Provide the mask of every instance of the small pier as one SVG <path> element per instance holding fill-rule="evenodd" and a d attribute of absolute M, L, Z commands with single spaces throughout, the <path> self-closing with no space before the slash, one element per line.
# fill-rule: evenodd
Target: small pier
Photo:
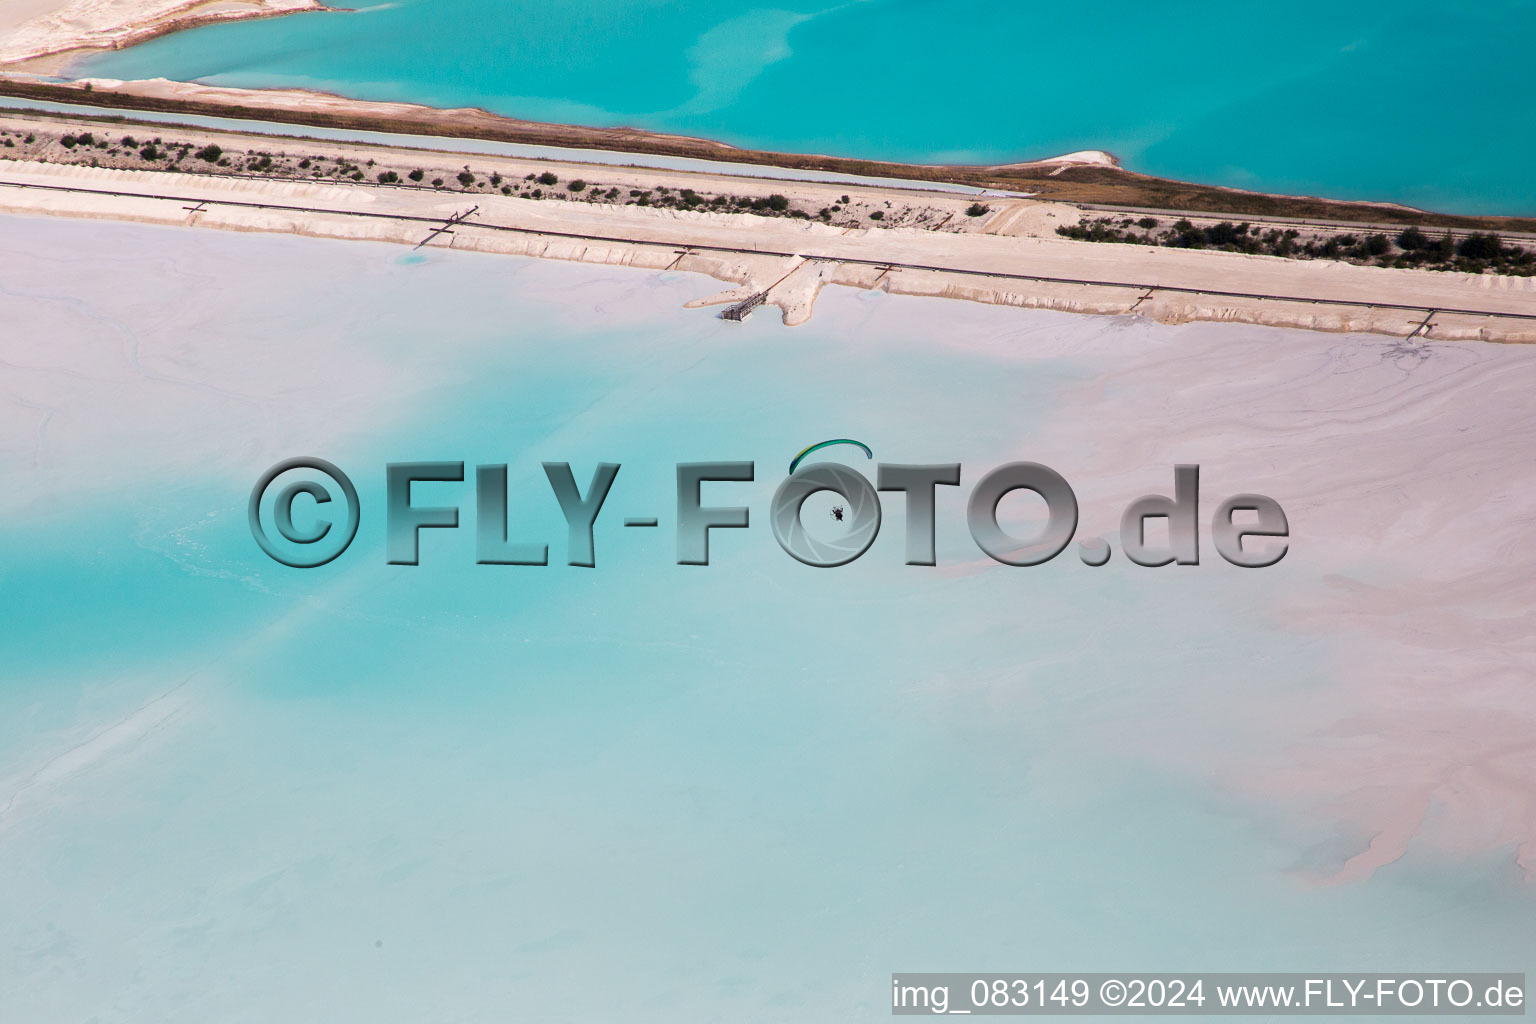
<path fill-rule="evenodd" d="M 768 293 L 765 289 L 727 307 L 720 314 L 721 319 L 737 322 L 742 322 L 756 309 L 763 304 L 767 297 Z"/>

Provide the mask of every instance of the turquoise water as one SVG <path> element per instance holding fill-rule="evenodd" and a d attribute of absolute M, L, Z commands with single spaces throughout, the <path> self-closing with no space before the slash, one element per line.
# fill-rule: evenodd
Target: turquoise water
<path fill-rule="evenodd" d="M 390 246 L 12 218 L 1 257 L 13 437 L 38 440 L 6 449 L 0 585 L 0 989 L 17 1020 L 883 1020 L 891 970 L 1536 968 L 1531 894 L 1497 850 L 1445 863 L 1418 848 L 1361 883 L 1319 887 L 1305 876 L 1361 847 L 1363 836 L 1319 834 L 1148 753 L 1172 747 L 1212 765 L 1284 742 L 1253 707 L 1332 684 L 1327 647 L 1286 632 L 1266 614 L 1283 588 L 1326 586 L 1305 550 L 1266 572 L 1087 570 L 1067 556 L 1039 569 L 948 572 L 902 567 L 898 510 L 868 556 L 840 570 L 812 571 L 779 551 L 761 514 L 786 459 L 813 439 L 853 433 L 909 460 L 998 464 L 1060 408 L 1059 393 L 1099 372 L 1088 361 L 1030 354 L 1037 341 L 1115 332 L 1128 345 L 1175 328 L 830 290 L 810 325 L 786 331 L 762 315 L 737 328 L 681 304 L 717 286 L 695 277 L 456 254 L 409 259 Z M 426 484 L 417 501 L 460 503 L 467 529 L 426 532 L 419 568 L 383 564 L 382 464 L 411 458 L 509 462 L 513 535 L 549 539 L 553 565 L 538 570 L 474 566 L 469 487 Z M 358 480 L 364 523 L 352 550 L 323 570 L 286 571 L 258 553 L 242 516 L 248 486 L 276 458 L 308 452 L 334 460 Z M 754 527 L 715 534 L 710 568 L 673 565 L 672 463 L 755 458 L 759 480 L 705 495 L 753 507 Z M 596 570 L 565 567 L 563 525 L 538 461 L 623 463 L 598 528 Z M 959 493 L 940 493 L 940 564 L 975 561 Z M 1056 450 L 1048 460 L 1070 476 L 1091 453 Z M 620 516 L 652 513 L 662 530 L 624 530 Z M 67 339 L 28 358 L 18 338 Z"/>
<path fill-rule="evenodd" d="M 1528 57 L 1536 40 L 1536 3 L 1531 0 L 1304 2 L 1277 7 L 1200 1 L 1161 11 L 1124 0 L 1093 5 L 872 0 L 832 5 L 790 1 L 772 8 L 716 0 L 683 2 L 530 0 L 400 0 L 350 13 L 313 14 L 199 29 L 83 61 L 75 73 L 127 78 L 162 76 L 235 85 L 307 87 L 372 99 L 480 106 L 516 117 L 593 125 L 630 125 L 716 138 L 749 147 L 924 162 L 1007 162 L 1090 148 L 1110 149 L 1138 172 L 1282 192 L 1398 202 L 1453 211 L 1536 215 L 1536 110 L 1529 102 Z"/>

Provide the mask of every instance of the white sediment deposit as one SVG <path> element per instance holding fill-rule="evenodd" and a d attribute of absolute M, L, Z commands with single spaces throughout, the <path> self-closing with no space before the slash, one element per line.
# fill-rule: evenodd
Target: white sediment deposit
<path fill-rule="evenodd" d="M 317 0 L 101 0 L 12 0 L 0 5 L 0 64 L 12 64 L 79 50 L 121 48 L 166 33 L 213 22 L 323 9 Z"/>
<path fill-rule="evenodd" d="M 1046 167 L 1055 167 L 1053 174 L 1072 166 L 1090 166 L 1116 168 L 1121 166 L 1119 160 L 1111 154 L 1102 150 L 1081 150 L 1045 159 L 998 165 L 994 166 L 1000 170 Z"/>
<path fill-rule="evenodd" d="M 784 1001 L 875 1016 L 866 962 L 913 962 L 956 940 L 1044 962 L 1064 947 L 1123 964 L 1216 942 L 1277 962 L 1501 963 L 1530 973 L 1536 736 L 1536 556 L 1527 538 L 1536 516 L 1536 348 L 1066 315 L 830 289 L 806 328 L 727 324 L 678 308 L 714 287 L 699 276 L 401 247 L 30 216 L 0 218 L 0 508 L 6 532 L 6 679 L 0 690 L 0 973 L 8 1020 L 395 1021 L 569 1018 L 573 990 L 625 1007 L 662 984 L 677 997 L 636 1012 L 637 1020 L 716 1019 L 777 1018 Z M 937 567 L 904 566 L 900 496 L 869 554 L 843 569 L 811 570 L 782 553 L 760 518 L 793 451 L 849 423 L 888 461 L 963 461 L 966 486 L 1003 461 L 1036 460 L 1065 474 L 1081 505 L 1077 538 L 1109 537 L 1115 557 L 1090 569 L 1070 549 L 1046 566 L 1015 568 L 982 559 L 962 520 L 969 486 L 938 489 Z M 670 511 L 678 458 L 757 458 L 756 482 L 708 485 L 705 501 L 751 507 L 752 527 L 714 538 L 711 568 L 674 566 L 673 537 L 598 533 L 598 569 L 475 565 L 473 482 L 433 484 L 424 500 L 461 506 L 463 527 L 425 537 L 421 567 L 384 564 L 383 460 L 462 457 L 511 462 L 517 538 L 548 540 L 563 563 L 567 530 L 538 462 L 624 463 L 605 516 Z M 251 543 L 245 502 L 260 471 L 294 454 L 320 455 L 357 477 L 366 511 L 354 549 L 312 573 L 275 565 Z M 1143 569 L 1124 558 L 1117 527 L 1127 500 L 1168 490 L 1179 462 L 1201 465 L 1202 564 Z M 1272 495 L 1290 517 L 1289 554 L 1270 569 L 1241 570 L 1213 555 L 1206 530 L 1216 500 L 1242 491 Z M 969 842 L 914 822 L 979 823 Z M 808 260 L 784 284 L 800 289 L 822 271 Z M 694 983 L 739 971 L 742 987 Z"/>
<path fill-rule="evenodd" d="M 1143 492 L 1172 493 L 1166 465 L 1199 462 L 1202 495 L 1247 491 L 1281 496 L 1293 533 L 1287 557 L 1227 611 L 1287 632 L 1329 681 L 1261 695 L 1243 672 L 1210 673 L 1199 693 L 1152 736 L 1134 713 L 1106 717 L 1095 748 L 1108 757 L 1134 749 L 1275 811 L 1274 824 L 1314 835 L 1318 858 L 1295 868 L 1320 882 L 1359 881 L 1413 849 L 1450 857 L 1496 850 L 1536 878 L 1536 752 L 1531 667 L 1536 664 L 1536 560 L 1526 539 L 1536 518 L 1536 413 L 1528 397 L 1536 379 L 1536 352 L 1526 347 L 1321 337 L 1194 325 L 1178 333 L 1107 329 L 1090 339 L 1031 339 L 1058 357 L 1084 360 L 1098 369 L 1058 397 L 1060 409 L 1021 443 L 1017 457 L 1069 461 L 1082 452 L 1073 480 L 1082 508 L 1116 510 Z M 1077 536 L 1118 538 L 1115 515 L 1085 512 Z"/>
<path fill-rule="evenodd" d="M 1030 380 L 1056 381 L 1034 399 L 1049 416 L 1019 409 L 986 457 L 1039 459 L 1068 475 L 1083 509 L 1078 537 L 1107 536 L 1115 546 L 1110 628 L 1181 606 L 1217 617 L 1198 630 L 1206 674 L 1138 682 L 1144 660 L 1180 663 L 1155 629 L 1121 685 L 1136 699 L 1073 701 L 1071 756 L 1040 738 L 1039 758 L 1106 763 L 1133 756 L 1208 787 L 1319 854 L 1300 869 L 1317 880 L 1359 880 L 1415 845 L 1451 854 L 1496 851 L 1528 872 L 1536 865 L 1536 824 L 1528 799 L 1536 772 L 1528 669 L 1536 655 L 1536 568 L 1524 536 L 1536 514 L 1535 350 L 1519 346 L 1401 341 L 1210 324 L 1170 330 L 1138 321 L 1073 318 L 840 293 L 823 327 L 787 335 L 701 324 L 676 306 L 708 283 L 512 261 L 504 278 L 475 256 L 443 251 L 416 277 L 386 249 L 31 219 L 8 223 L 0 258 L 8 273 L 6 365 L 4 506 L 14 518 L 127 487 L 151 456 L 161 473 L 205 473 L 239 496 L 248 471 L 299 448 L 341 446 L 356 421 L 338 422 L 335 409 L 381 424 L 412 395 L 436 393 L 492 348 L 514 343 L 533 361 L 544 343 L 539 328 L 445 331 L 426 345 L 382 345 L 371 325 L 382 279 L 409 290 L 427 323 L 433 301 L 478 294 L 458 325 L 502 318 L 502 284 L 525 316 L 529 296 L 545 296 L 560 320 L 631 341 L 624 356 L 638 367 L 663 358 L 673 388 L 694 355 L 655 340 L 700 331 L 709 360 L 748 359 L 768 346 L 821 346 L 834 367 L 865 345 L 922 359 L 933 400 L 951 424 L 961 395 L 981 377 L 1027 393 Z M 1126 570 L 1117 542 L 1118 512 L 1137 495 L 1167 491 L 1173 463 L 1200 463 L 1202 495 L 1262 492 L 1283 503 L 1291 524 L 1290 553 L 1264 571 L 1236 570 L 1214 559 L 1196 569 Z M 1242 654 L 1221 670 L 1221 631 L 1241 625 L 1281 634 L 1296 663 L 1269 680 Z M 940 559 L 943 577 L 1014 574 L 967 549 L 971 563 Z M 966 682 L 1005 709 L 1026 694 L 1000 678 Z M 806 260 L 782 280 L 792 296 L 814 288 L 824 269 Z M 854 357 L 883 396 L 890 367 L 865 350 Z M 58 781 L 54 770 L 29 783 L 22 799 L 34 810 Z M 633 263 L 622 250 L 591 248 L 586 259 Z M 749 275 L 766 268 L 721 257 L 720 271 Z M 616 398 L 600 437 L 634 407 Z M 0 760 L 0 783 L 34 777 Z M 325 286 L 299 287 L 290 260 Z M 270 323 L 255 314 L 269 302 L 282 312 Z M 1007 622 L 1008 612 L 978 607 L 974 614 Z M 113 753 L 106 739 L 75 756 Z M 801 374 L 787 356 L 775 373 Z M 578 243 L 549 240 L 560 255 Z"/>

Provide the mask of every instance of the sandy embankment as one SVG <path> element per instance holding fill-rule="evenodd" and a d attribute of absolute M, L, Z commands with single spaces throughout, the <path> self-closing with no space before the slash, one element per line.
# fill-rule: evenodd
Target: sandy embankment
<path fill-rule="evenodd" d="M 190 103 L 248 117 L 268 112 L 278 123 L 294 115 L 325 118 L 340 123 L 398 122 L 438 134 L 448 125 L 459 135 L 492 138 L 508 130 L 536 133 L 544 144 L 580 147 L 596 144 L 596 137 L 624 147 L 616 152 L 634 152 L 639 141 L 666 146 L 670 141 L 700 148 L 697 159 L 741 153 L 735 146 L 714 140 L 627 128 L 593 129 L 575 125 L 527 121 L 472 107 L 438 108 L 397 101 L 364 100 L 308 89 L 247 89 L 157 78 L 132 80 L 80 77 L 69 86 L 92 90 L 96 98 L 109 94 L 157 102 Z M 1033 161 L 997 165 L 990 170 L 1048 169 L 1051 177 L 1073 167 L 1122 168 L 1117 158 L 1102 150 L 1084 150 Z M 1035 195 L 1031 192 L 977 187 L 985 194 Z M 891 175 L 900 177 L 901 165 L 891 164 Z M 762 154 L 772 163 L 774 157 L 795 154 Z M 29 65 L 24 71 L 47 70 Z M 743 174 L 753 165 L 743 164 Z"/>
<path fill-rule="evenodd" d="M 1447 309 L 1536 315 L 1536 279 L 1364 267 L 1328 261 L 1299 261 L 1234 253 L 1078 242 L 1059 237 L 991 234 L 983 222 L 978 231 L 956 234 L 909 228 L 840 228 L 806 220 L 441 192 L 352 183 L 267 180 L 17 162 L 5 165 L 0 181 L 52 188 L 0 187 L 0 210 L 415 244 L 440 220 L 478 205 L 476 216 L 432 244 L 469 250 L 702 272 L 739 286 L 694 304 L 720 303 L 766 291 L 766 304 L 780 306 L 789 325 L 807 320 L 818 292 L 825 284 L 1111 316 L 1132 313 L 1165 322 L 1216 320 L 1333 331 L 1367 331 L 1408 337 L 1429 316 L 1433 338 L 1536 342 L 1536 320 L 1446 313 Z M 1011 203 L 1039 209 L 1050 205 L 1017 200 L 995 204 L 991 218 L 1015 218 Z"/>
<path fill-rule="evenodd" d="M 596 129 L 573 125 L 527 121 L 472 107 L 439 108 L 404 102 L 360 99 L 308 89 L 248 89 L 158 78 L 131 80 L 100 78 L 81 78 L 69 83 L 69 88 L 90 88 L 96 95 L 113 94 L 153 101 L 185 102 L 243 112 L 270 111 L 277 120 L 294 113 L 320 115 L 351 121 L 399 120 L 417 124 L 451 125 L 456 132 L 468 135 L 480 130 L 528 129 L 553 136 L 571 135 L 570 144 L 590 143 L 592 135 L 617 139 L 683 142 L 717 152 L 738 151 L 736 146 L 715 140 L 630 128 Z M 1118 159 L 1103 150 L 1083 150 L 1043 159 L 998 165 L 989 169 L 1000 171 L 1050 168 L 1051 176 L 1076 166 L 1121 168 Z M 247 17 L 321 8 L 316 0 L 230 0 L 239 3 L 264 4 L 265 10 L 234 16 Z M 5 29 L 0 25 L 0 65 L 7 64 Z M 78 3 L 106 3 L 112 0 L 74 0 Z M 47 70 L 29 64 L 20 71 Z M 183 27 L 175 24 L 161 31 Z M 143 40 L 131 39 L 119 46 Z"/>
<path fill-rule="evenodd" d="M 62 58 L 82 51 L 123 48 L 163 34 L 214 22 L 325 9 L 319 0 L 10 0 L 0 6 L 0 65 L 27 65 L 27 70 L 48 71 L 63 63 Z"/>
<path fill-rule="evenodd" d="M 248 89 L 158 78 L 133 80 L 81 78 L 77 84 L 90 86 L 93 90 L 157 100 L 188 101 L 227 107 L 273 111 L 279 113 L 297 111 L 327 114 L 345 118 L 399 118 L 418 119 L 424 116 L 460 123 L 480 121 L 492 126 L 525 125 L 551 130 L 580 127 L 524 121 L 473 107 L 437 108 L 406 102 L 358 99 L 309 89 Z M 1120 160 L 1103 150 L 1083 150 L 1042 159 L 997 165 L 989 169 L 1002 171 L 1050 167 L 1053 175 L 1073 166 L 1121 168 Z M 714 140 L 686 137 L 688 141 L 730 151 L 736 147 Z M 648 130 L 640 133 L 657 139 L 686 138 Z"/>

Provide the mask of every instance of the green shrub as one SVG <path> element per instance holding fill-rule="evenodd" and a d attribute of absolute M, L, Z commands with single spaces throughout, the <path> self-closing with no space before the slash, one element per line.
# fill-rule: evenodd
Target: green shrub
<path fill-rule="evenodd" d="M 975 218 L 982 216 L 990 212 L 990 207 L 979 202 L 970 205 L 965 212 L 967 216 Z"/>
<path fill-rule="evenodd" d="M 567 189 L 574 193 L 580 192 L 585 190 L 587 186 L 586 181 L 579 179 L 568 182 Z"/>
<path fill-rule="evenodd" d="M 546 171 L 538 176 L 536 180 L 542 185 L 548 186 L 552 186 L 557 184 L 559 180 L 557 176 L 551 172 Z"/>
<path fill-rule="evenodd" d="M 1195 226 L 1187 219 L 1180 219 L 1173 227 L 1173 235 L 1168 244 L 1175 247 L 1199 249 L 1205 248 L 1208 243 L 1208 239 L 1205 231 Z"/>
<path fill-rule="evenodd" d="M 411 180 L 418 183 L 422 181 L 424 177 L 424 171 L 418 168 L 411 171 L 407 176 Z"/>
<path fill-rule="evenodd" d="M 767 204 L 769 208 L 777 212 L 783 212 L 789 208 L 789 201 L 786 196 L 779 194 L 773 194 L 768 197 Z"/>
<path fill-rule="evenodd" d="M 393 171 L 385 171 L 378 174 L 377 179 L 381 184 L 393 184 L 399 181 L 399 175 Z"/>
<path fill-rule="evenodd" d="M 223 155 L 223 150 L 218 144 L 210 144 L 198 150 L 195 155 L 200 160 L 211 163 L 217 163 Z"/>
<path fill-rule="evenodd" d="M 876 210 L 869 214 L 870 219 L 876 221 L 883 220 L 884 216 L 884 211 Z"/>
<path fill-rule="evenodd" d="M 1208 243 L 1217 246 L 1230 246 L 1236 244 L 1240 234 L 1236 226 L 1230 222 L 1223 221 L 1204 230 Z"/>
<path fill-rule="evenodd" d="M 71 150 L 75 148 L 77 144 L 77 137 L 71 134 L 65 134 L 60 140 L 61 145 L 65 148 Z"/>
<path fill-rule="evenodd" d="M 457 174 L 457 179 L 462 186 L 467 188 L 471 186 L 475 183 L 475 178 L 474 174 L 468 171 L 464 171 Z"/>
<path fill-rule="evenodd" d="M 1456 249 L 1457 255 L 1470 260 L 1489 260 L 1498 258 L 1502 250 L 1502 243 L 1499 235 L 1492 233 L 1472 233 L 1462 239 Z"/>

